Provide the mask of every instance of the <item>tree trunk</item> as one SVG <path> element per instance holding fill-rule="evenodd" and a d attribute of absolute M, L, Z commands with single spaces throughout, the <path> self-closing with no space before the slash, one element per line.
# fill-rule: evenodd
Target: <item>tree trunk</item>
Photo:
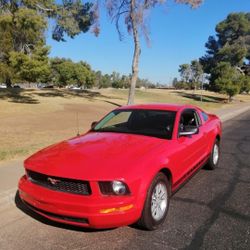
<path fill-rule="evenodd" d="M 138 31 L 137 26 L 136 13 L 135 4 L 135 0 L 131 0 L 130 7 L 130 15 L 132 26 L 133 34 L 134 46 L 134 50 L 132 66 L 132 74 L 129 92 L 127 105 L 130 105 L 134 103 L 135 89 L 138 76 L 138 70 L 139 72 L 138 66 L 139 62 L 140 50 L 140 44 Z"/>
<path fill-rule="evenodd" d="M 10 78 L 8 76 L 5 81 L 6 86 L 7 88 L 11 88 L 12 82 Z"/>
<path fill-rule="evenodd" d="M 230 104 L 233 100 L 233 96 L 229 95 L 228 100 L 228 101 Z"/>

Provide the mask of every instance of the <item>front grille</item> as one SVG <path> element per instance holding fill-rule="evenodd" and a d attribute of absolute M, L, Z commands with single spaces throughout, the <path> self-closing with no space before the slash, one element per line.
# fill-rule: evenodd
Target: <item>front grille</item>
<path fill-rule="evenodd" d="M 28 170 L 27 171 L 27 175 L 29 180 L 33 183 L 44 187 L 50 189 L 57 191 L 76 194 L 83 195 L 90 195 L 91 191 L 90 186 L 88 181 L 84 181 L 72 179 L 62 178 L 60 177 L 50 176 L 36 172 Z"/>

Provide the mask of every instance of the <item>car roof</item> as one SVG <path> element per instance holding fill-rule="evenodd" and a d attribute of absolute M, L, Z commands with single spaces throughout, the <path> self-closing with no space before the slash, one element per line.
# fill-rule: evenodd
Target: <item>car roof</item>
<path fill-rule="evenodd" d="M 129 110 L 133 109 L 137 109 L 160 110 L 174 111 L 178 111 L 182 109 L 189 108 L 196 108 L 196 109 L 198 108 L 192 105 L 182 104 L 159 104 L 161 103 L 157 104 L 153 103 L 154 104 L 149 104 L 131 105 L 123 106 L 118 108 L 118 110 L 125 110 L 129 109 Z"/>

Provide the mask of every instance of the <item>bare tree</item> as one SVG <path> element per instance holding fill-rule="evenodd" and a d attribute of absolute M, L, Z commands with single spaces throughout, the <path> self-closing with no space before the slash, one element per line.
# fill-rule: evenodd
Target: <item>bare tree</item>
<path fill-rule="evenodd" d="M 132 34 L 134 43 L 134 51 L 132 63 L 132 73 L 130 86 L 128 98 L 128 105 L 133 104 L 134 102 L 135 91 L 136 83 L 138 77 L 139 67 L 139 59 L 141 51 L 140 44 L 140 34 L 143 34 L 147 42 L 149 41 L 149 37 L 148 28 L 146 24 L 146 19 L 151 9 L 160 4 L 164 4 L 167 0 L 105 0 L 105 1 L 109 16 L 110 16 L 112 21 L 115 22 L 116 28 L 118 32 L 120 40 L 124 39 L 120 27 L 120 20 L 123 20 L 129 34 Z M 198 7 L 204 0 L 175 0 L 176 3 L 188 4 L 193 8 Z"/>

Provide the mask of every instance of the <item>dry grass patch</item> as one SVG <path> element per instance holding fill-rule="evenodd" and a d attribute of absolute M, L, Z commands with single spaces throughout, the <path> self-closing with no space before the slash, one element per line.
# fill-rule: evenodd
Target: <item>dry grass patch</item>
<path fill-rule="evenodd" d="M 79 122 L 79 129 L 82 134 L 90 128 L 92 121 L 98 120 L 108 112 L 120 105 L 125 105 L 127 98 L 127 90 L 107 89 L 92 91 L 72 91 L 52 89 L 42 90 L 24 90 L 14 89 L 12 90 L 0 90 L 0 154 L 0 160 L 5 160 L 21 156 L 27 156 L 33 152 L 43 147 L 62 140 L 75 136 L 77 132 L 77 115 Z M 206 110 L 212 111 L 226 105 L 224 104 L 225 96 L 208 92 L 203 92 L 204 96 L 203 98 L 204 102 L 200 103 L 200 97 L 196 91 L 197 95 L 193 95 L 192 91 L 187 91 L 161 90 L 156 89 L 152 90 L 136 90 L 136 102 L 139 103 L 188 103 L 200 106 Z M 244 101 L 250 101 L 250 96 L 237 96 L 238 99 Z"/>

